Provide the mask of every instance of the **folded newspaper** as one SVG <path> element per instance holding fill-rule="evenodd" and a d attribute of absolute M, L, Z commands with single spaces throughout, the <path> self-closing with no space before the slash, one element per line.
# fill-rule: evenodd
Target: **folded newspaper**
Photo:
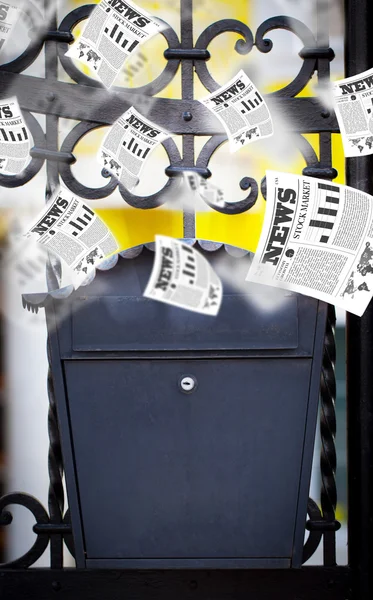
<path fill-rule="evenodd" d="M 45 246 L 47 250 L 58 256 L 74 272 L 73 283 L 74 287 L 79 287 L 92 269 L 108 256 L 118 251 L 119 247 L 115 239 L 107 226 L 96 213 L 79 198 L 65 188 L 61 186 L 54 194 L 51 200 L 29 227 L 24 235 L 29 239 L 33 239 Z"/>
<path fill-rule="evenodd" d="M 144 43 L 161 30 L 161 25 L 143 9 L 129 0 L 102 0 L 93 11 L 86 24 L 82 33 L 74 42 L 66 54 L 66 56 L 79 60 L 90 68 L 108 89 L 112 86 L 126 59 L 130 56 Z"/>
<path fill-rule="evenodd" d="M 199 194 L 209 205 L 213 207 L 224 208 L 226 204 L 223 191 L 218 188 L 210 183 L 205 179 L 196 173 L 186 171 L 184 174 L 184 178 L 188 186 L 191 191 Z"/>
<path fill-rule="evenodd" d="M 373 68 L 357 75 L 341 80 L 334 82 L 333 86 L 333 90 L 335 102 L 335 110 L 342 137 L 344 152 L 346 157 L 353 157 L 373 154 Z"/>
<path fill-rule="evenodd" d="M 16 97 L 0 100 L 0 173 L 14 175 L 23 171 L 30 159 L 30 142 L 31 136 L 25 123 Z"/>
<path fill-rule="evenodd" d="M 222 299 L 223 290 L 221 282 L 206 259 L 192 247 L 176 239 L 164 236 L 157 235 L 155 257 L 152 273 L 143 295 L 148 298 L 156 300 L 195 312 L 207 315 L 216 316 L 219 311 Z"/>
<path fill-rule="evenodd" d="M 171 135 L 138 113 L 134 107 L 131 107 L 113 124 L 103 141 L 100 147 L 97 158 L 100 164 L 111 173 L 129 190 L 136 186 L 139 180 L 139 176 L 145 161 L 149 154 L 163 141 Z"/>
<path fill-rule="evenodd" d="M 246 279 L 255 282 L 295 291 L 336 305 L 361 317 L 373 296 L 373 197 L 356 189 L 324 180 L 279 172 L 267 171 L 267 205 L 263 228 L 256 253 Z"/>
<path fill-rule="evenodd" d="M 231 152 L 235 152 L 245 145 L 257 140 L 273 136 L 273 124 L 271 116 L 265 101 L 255 86 L 241 69 L 240 72 L 225 85 L 201 100 L 204 105 L 221 121 L 227 133 L 230 144 Z"/>
<path fill-rule="evenodd" d="M 0 4 L 0 55 L 7 42 L 10 38 L 12 31 L 21 13 L 21 7 L 23 3 L 23 0 L 14 0 L 10 1 L 2 1 Z"/>

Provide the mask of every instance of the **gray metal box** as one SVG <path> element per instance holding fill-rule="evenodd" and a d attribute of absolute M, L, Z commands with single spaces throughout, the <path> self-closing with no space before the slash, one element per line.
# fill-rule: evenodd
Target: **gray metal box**
<path fill-rule="evenodd" d="M 207 317 L 142 298 L 142 293 L 150 273 L 153 255 L 147 251 L 132 261 L 121 260 L 112 271 L 98 274 L 94 282 L 48 310 L 52 364 L 78 567 L 201 568 L 300 567 L 302 552 L 318 400 L 326 305 L 313 299 L 291 293 L 286 294 L 280 309 L 271 313 L 260 311 L 250 298 L 227 288 L 218 318 Z M 183 376 L 193 376 L 198 383 L 192 393 L 185 393 L 179 385 Z M 68 315 L 61 323 L 58 317 L 68 307 Z"/>

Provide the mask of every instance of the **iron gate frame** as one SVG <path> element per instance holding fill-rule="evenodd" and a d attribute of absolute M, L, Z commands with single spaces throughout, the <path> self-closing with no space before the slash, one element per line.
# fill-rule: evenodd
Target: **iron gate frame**
<path fill-rule="evenodd" d="M 72 27 L 90 13 L 94 5 L 82 6 L 65 17 L 59 27 L 54 15 L 43 35 L 31 43 L 23 54 L 0 69 L 1 96 L 6 96 L 10 88 L 17 97 L 36 144 L 31 151 L 32 162 L 20 176 L 0 176 L 0 186 L 17 187 L 26 184 L 47 161 L 47 199 L 58 184 L 59 176 L 67 187 L 84 198 L 103 198 L 113 191 L 118 183 L 106 172 L 109 182 L 97 191 L 82 185 L 72 176 L 71 165 L 76 161 L 72 150 L 88 131 L 110 124 L 132 104 L 140 108 L 145 96 L 152 96 L 163 89 L 181 67 L 182 100 L 152 99 L 150 118 L 182 137 L 182 157 L 172 141 L 165 141 L 164 146 L 171 163 L 166 170 L 169 180 L 164 189 L 145 199 L 119 189 L 127 203 L 134 207 L 150 209 L 160 205 L 174 188 L 174 179 L 184 170 L 196 171 L 206 178 L 211 175 L 208 165 L 211 157 L 226 140 L 217 127 L 217 123 L 194 98 L 194 71 L 209 92 L 218 88 L 207 69 L 208 45 L 218 35 L 231 30 L 240 35 L 234 50 L 247 55 L 254 47 L 265 54 L 272 49 L 272 41 L 264 36 L 274 29 L 288 29 L 300 37 L 304 46 L 299 54 L 303 61 L 300 72 L 290 84 L 272 94 L 280 112 L 291 113 L 300 148 L 307 164 L 303 174 L 332 180 L 338 174 L 332 166 L 331 134 L 339 132 L 335 116 L 322 108 L 314 98 L 295 98 L 316 70 L 321 81 L 330 79 L 330 62 L 333 58 L 323 7 L 328 0 L 317 0 L 318 17 L 316 37 L 299 21 L 281 16 L 271 18 L 260 25 L 254 37 L 248 26 L 230 18 L 211 25 L 193 42 L 193 0 L 181 0 L 181 37 L 169 27 L 162 33 L 168 44 L 166 69 L 155 81 L 134 91 L 118 88 L 110 95 L 97 83 L 80 72 L 64 54 L 73 39 Z M 60 598 L 101 600 L 103 595 L 111 600 L 127 596 L 154 599 L 179 596 L 197 600 L 214 595 L 215 600 L 246 597 L 249 592 L 259 600 L 283 597 L 298 600 L 319 597 L 369 599 L 372 591 L 373 543 L 373 388 L 372 357 L 373 307 L 369 306 L 362 319 L 347 315 L 347 369 L 349 509 L 348 513 L 349 567 L 337 567 L 335 560 L 335 532 L 339 525 L 335 518 L 336 496 L 335 473 L 335 374 L 334 309 L 330 306 L 321 383 L 321 513 L 315 502 L 309 501 L 308 539 L 304 551 L 305 560 L 314 553 L 322 538 L 324 546 L 324 567 L 304 567 L 300 570 L 196 571 L 92 571 L 63 568 L 63 542 L 74 552 L 68 511 L 64 512 L 63 467 L 51 373 L 48 378 L 49 407 L 48 426 L 50 443 L 48 461 L 50 484 L 48 498 L 49 514 L 38 500 L 24 493 L 8 494 L 0 500 L 0 524 L 8 525 L 13 517 L 5 508 L 10 504 L 21 504 L 35 515 L 36 543 L 22 558 L 0 566 L 0 588 L 9 600 L 36 597 L 41 600 L 53 597 L 58 592 Z M 345 53 L 346 75 L 353 75 L 373 65 L 373 44 L 369 38 L 369 24 L 373 9 L 369 0 L 345 0 Z M 369 176 L 373 162 L 372 156 L 347 160 L 347 184 L 373 194 L 373 183 Z M 255 204 L 260 188 L 265 198 L 265 179 L 259 184 L 250 176 L 240 182 L 241 189 L 249 191 L 247 198 L 219 211 L 234 214 L 245 212 Z M 46 79 L 21 74 L 37 57 L 43 48 L 45 52 Z M 59 146 L 58 120 L 61 116 L 81 121 Z M 50 542 L 51 569 L 29 569 L 47 548 Z M 194 215 L 184 213 L 184 237 L 195 237 Z M 303 137 L 303 133 L 319 133 L 319 159 Z M 197 135 L 211 136 L 195 161 L 194 140 Z M 58 60 L 76 83 L 58 82 Z M 50 265 L 48 275 L 51 287 L 58 283 L 58 267 Z M 46 115 L 45 135 L 34 116 L 33 112 Z M 90 118 L 86 114 L 85 86 L 89 88 Z M 199 128 L 203 116 L 204 130 Z M 105 104 L 105 115 L 100 109 Z"/>

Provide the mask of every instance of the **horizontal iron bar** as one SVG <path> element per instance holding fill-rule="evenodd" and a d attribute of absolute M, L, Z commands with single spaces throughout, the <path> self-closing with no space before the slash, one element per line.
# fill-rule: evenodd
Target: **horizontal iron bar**
<path fill-rule="evenodd" d="M 54 162 L 60 162 L 70 164 L 76 163 L 76 158 L 72 153 L 66 152 L 54 151 L 41 148 L 33 147 L 30 151 L 30 156 L 33 158 L 39 158 L 48 160 Z"/>
<path fill-rule="evenodd" d="M 323 59 L 327 59 L 331 61 L 335 58 L 335 54 L 332 48 L 309 48 L 305 47 L 300 50 L 299 55 L 302 59 L 312 58 Z"/>
<path fill-rule="evenodd" d="M 306 523 L 306 529 L 309 531 L 326 531 L 324 532 L 333 531 L 338 531 L 341 527 L 341 523 L 336 520 L 332 521 L 318 520 L 308 520 Z"/>
<path fill-rule="evenodd" d="M 338 174 L 337 170 L 331 167 L 309 166 L 311 167 L 305 167 L 301 173 L 305 176 L 316 177 L 321 178 L 332 179 L 337 178 Z"/>
<path fill-rule="evenodd" d="M 164 52 L 164 57 L 167 59 L 182 59 L 203 60 L 208 61 L 211 57 L 209 50 L 193 48 L 189 49 L 177 48 L 175 49 L 166 49 Z"/>
<path fill-rule="evenodd" d="M 33 529 L 34 533 L 39 534 L 46 534 L 50 535 L 55 534 L 72 534 L 72 526 L 69 524 L 59 523 L 61 524 L 46 523 L 44 524 L 34 524 Z"/>
<path fill-rule="evenodd" d="M 200 175 L 205 179 L 210 178 L 212 174 L 209 168 L 204 168 L 195 167 L 175 166 L 171 166 L 171 165 L 165 169 L 165 173 L 168 177 L 172 177 L 181 174 L 186 171 L 190 171 L 196 173 Z"/>
<path fill-rule="evenodd" d="M 76 351 L 71 354 L 65 353 L 61 354 L 61 359 L 65 361 L 83 361 L 87 359 L 94 361 L 99 361 L 105 359 L 109 359 L 115 361 L 124 360 L 147 360 L 151 358 L 159 360 L 169 360 L 186 359 L 205 360 L 209 359 L 222 360 L 229 358 L 280 358 L 284 360 L 289 361 L 295 357 L 300 360 L 309 360 L 309 356 L 306 355 L 300 356 L 295 353 L 284 355 L 280 350 L 276 351 L 262 350 L 222 350 L 208 351 L 204 350 L 166 351 L 159 350 L 149 351 L 108 351 L 101 348 L 90 351 Z M 224 248 L 216 251 L 217 252 L 225 252 Z"/>
<path fill-rule="evenodd" d="M 112 124 L 126 110 L 133 105 L 141 111 L 142 103 L 147 109 L 147 118 L 175 134 L 191 134 L 205 136 L 224 133 L 223 124 L 203 105 L 197 101 L 178 100 L 163 98 L 152 98 L 149 109 L 149 97 L 133 92 L 126 92 L 115 88 L 109 91 L 100 88 L 96 88 L 56 81 L 52 81 L 30 76 L 0 71 L 0 98 L 7 98 L 10 92 L 17 96 L 21 108 L 41 114 L 52 114 L 60 117 L 97 123 L 104 125 Z M 279 117 L 287 118 L 289 114 L 293 117 L 289 120 L 289 130 L 302 133 L 316 133 L 328 131 L 335 133 L 340 132 L 334 112 L 327 116 L 322 116 L 324 110 L 317 98 L 271 98 L 276 107 Z M 189 111 L 193 117 L 190 121 L 185 121 L 182 115 Z"/>
<path fill-rule="evenodd" d="M 301 569 L 228 571 L 210 570 L 170 570 L 166 571 L 116 570 L 99 571 L 71 569 L 55 570 L 34 568 L 27 570 L 4 570 L 0 572 L 0 596 L 9 600 L 51 600 L 58 591 L 58 600 L 115 600 L 119 598 L 132 598 L 138 600 L 203 600 L 210 597 L 216 600 L 246 600 L 251 597 L 257 600 L 278 600 L 282 598 L 302 600 L 340 600 L 348 597 L 350 573 L 347 567 L 326 568 L 320 567 L 306 567 Z"/>
<path fill-rule="evenodd" d="M 51 41 L 63 42 L 72 43 L 75 38 L 71 32 L 66 32 L 54 30 L 52 31 L 44 31 L 37 28 L 29 29 L 29 37 L 32 39 L 36 38 Z"/>

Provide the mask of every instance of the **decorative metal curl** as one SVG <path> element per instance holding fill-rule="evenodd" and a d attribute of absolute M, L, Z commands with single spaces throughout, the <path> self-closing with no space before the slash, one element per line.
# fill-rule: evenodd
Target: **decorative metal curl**
<path fill-rule="evenodd" d="M 240 188 L 243 190 L 250 190 L 249 194 L 245 199 L 234 202 L 226 203 L 224 207 L 220 207 L 212 204 L 202 197 L 205 203 L 209 205 L 213 209 L 223 214 L 235 215 L 244 213 L 255 205 L 258 197 L 258 185 L 255 179 L 248 177 L 244 177 L 240 183 Z M 206 168 L 213 154 L 227 141 L 227 137 L 224 135 L 217 135 L 210 138 L 206 143 L 202 149 L 197 160 L 196 166 L 201 169 Z"/>
<path fill-rule="evenodd" d="M 178 177 L 170 177 L 162 189 L 152 195 L 144 197 L 135 195 L 128 191 L 121 185 L 119 185 L 119 190 L 122 197 L 128 204 L 134 208 L 147 209 L 158 208 L 173 198 L 180 184 L 181 179 Z M 175 165 L 180 165 L 182 161 L 179 151 L 173 139 L 169 138 L 161 142 L 170 160 L 170 164 Z"/>
<path fill-rule="evenodd" d="M 316 168 L 319 164 L 318 158 L 314 149 L 310 143 L 303 135 L 299 134 L 293 133 L 294 139 L 295 144 L 298 149 L 302 155 L 307 165 L 303 171 L 304 176 L 307 174 L 306 169 Z M 262 195 L 265 200 L 267 199 L 267 192 L 266 177 L 264 177 L 261 182 L 260 186 Z"/>
<path fill-rule="evenodd" d="M 115 190 L 118 185 L 117 179 L 106 172 L 110 180 L 106 185 L 100 188 L 92 188 L 88 187 L 76 180 L 72 173 L 70 163 L 61 163 L 59 168 L 61 177 L 66 186 L 74 193 L 85 199 L 100 199 L 108 196 Z M 119 184 L 119 191 L 124 200 L 132 207 L 145 209 L 154 208 L 162 205 L 169 200 L 171 195 L 175 192 L 178 186 L 178 182 L 171 177 L 162 189 L 154 194 L 147 197 L 142 197 L 131 193 Z M 93 123 L 81 122 L 72 129 L 65 139 L 61 147 L 62 152 L 72 153 L 77 145 L 85 135 L 101 127 L 101 123 Z M 162 144 L 167 154 L 171 164 L 181 164 L 181 157 L 179 151 L 175 143 L 172 139 L 167 139 Z"/>
<path fill-rule="evenodd" d="M 51 545 L 51 568 L 63 568 L 62 542 L 61 545 L 61 550 L 57 555 L 55 543 L 58 538 L 63 539 L 72 556 L 74 556 L 74 546 L 73 542 L 69 511 L 66 512 L 64 518 L 57 522 L 50 518 L 42 504 L 35 498 L 31 495 L 19 492 L 9 494 L 5 495 L 0 499 L 0 526 L 6 526 L 11 524 L 13 520 L 13 516 L 10 511 L 4 509 L 8 506 L 13 505 L 22 506 L 30 511 L 34 516 L 36 522 L 33 527 L 33 531 L 36 535 L 36 540 L 30 549 L 20 557 L 11 561 L 4 563 L 0 563 L 0 569 L 25 569 L 33 565 L 44 553 L 50 541 Z"/>
<path fill-rule="evenodd" d="M 317 530 L 310 530 L 306 543 L 305 543 L 303 548 L 302 565 L 310 559 L 310 558 L 316 551 L 319 546 L 322 536 L 322 532 Z M 310 522 L 315 521 L 320 521 L 322 518 L 322 516 L 319 508 L 315 501 L 310 498 L 308 498 L 307 513 L 310 518 Z"/>
<path fill-rule="evenodd" d="M 195 45 L 196 49 L 206 50 L 213 39 L 222 34 L 228 32 L 232 32 L 240 34 L 244 39 L 239 39 L 235 44 L 235 51 L 242 55 L 248 54 L 252 50 L 254 43 L 253 35 L 249 27 L 240 21 L 232 19 L 221 20 L 211 25 L 205 29 L 199 37 Z M 211 92 L 216 91 L 220 86 L 211 75 L 205 61 L 195 61 L 195 70 L 201 82 L 207 90 Z"/>
<path fill-rule="evenodd" d="M 4 495 L 0 500 L 0 525 L 8 525 L 12 522 L 13 518 L 12 514 L 8 511 L 4 511 L 4 508 L 12 504 L 23 506 L 33 514 L 38 525 L 44 525 L 49 523 L 49 517 L 45 509 L 37 499 L 30 495 L 19 492 Z M 46 533 L 39 533 L 32 547 L 22 556 L 10 562 L 0 564 L 0 568 L 27 568 L 36 562 L 42 556 L 48 545 L 49 537 Z"/>
<path fill-rule="evenodd" d="M 224 214 L 241 214 L 252 208 L 255 204 L 257 200 L 259 192 L 259 187 L 257 182 L 254 178 L 248 177 L 244 177 L 239 184 L 242 190 L 250 190 L 249 195 L 244 199 L 236 202 L 226 203 L 225 207 L 219 207 L 210 203 L 204 198 L 203 199 L 211 208 Z M 202 169 L 207 167 L 213 154 L 221 145 L 227 141 L 226 135 L 218 135 L 210 138 L 203 147 L 197 161 L 197 167 Z M 294 134 L 295 144 L 305 160 L 308 169 L 319 165 L 318 158 L 313 147 L 306 138 L 299 134 Z M 266 177 L 263 177 L 260 184 L 260 191 L 265 201 L 267 197 Z"/>
<path fill-rule="evenodd" d="M 143 86 L 137 88 L 113 87 L 112 90 L 117 91 L 124 90 L 128 92 L 139 93 L 149 95 L 154 95 L 163 90 L 172 81 L 175 76 L 180 64 L 180 59 L 173 59 L 168 61 L 162 73 L 153 81 Z M 103 88 L 102 83 L 85 74 L 78 68 L 74 65 L 73 60 L 65 55 L 69 46 L 65 41 L 58 44 L 58 55 L 62 65 L 67 74 L 77 83 L 84 84 L 88 86 Z M 58 30 L 59 32 L 70 33 L 80 22 L 88 17 L 96 6 L 92 4 L 80 7 L 72 11 L 63 18 Z M 180 41 L 175 31 L 166 23 L 160 19 L 156 19 L 165 27 L 159 32 L 166 39 L 169 49 L 175 49 L 180 47 Z"/>
<path fill-rule="evenodd" d="M 263 53 L 267 53 L 272 50 L 273 44 L 271 40 L 263 37 L 269 32 L 278 29 L 283 29 L 292 32 L 301 40 L 305 47 L 316 47 L 317 45 L 314 35 L 306 25 L 297 19 L 285 16 L 277 16 L 268 19 L 261 24 L 256 32 L 255 43 L 258 50 Z M 305 57 L 298 75 L 286 86 L 268 95 L 270 96 L 283 97 L 294 97 L 302 91 L 312 76 L 316 68 L 317 60 L 315 57 Z"/>
<path fill-rule="evenodd" d="M 104 186 L 99 188 L 90 188 L 79 182 L 73 175 L 71 169 L 71 165 L 67 163 L 61 163 L 59 169 L 61 177 L 67 188 L 71 190 L 74 193 L 85 199 L 100 199 L 109 196 L 116 188 L 118 184 L 117 180 L 113 177 L 111 177 L 109 182 Z M 81 122 L 71 130 L 64 140 L 61 147 L 61 151 L 73 153 L 75 148 L 77 145 L 85 135 L 103 126 L 101 123 L 95 123 Z"/>

